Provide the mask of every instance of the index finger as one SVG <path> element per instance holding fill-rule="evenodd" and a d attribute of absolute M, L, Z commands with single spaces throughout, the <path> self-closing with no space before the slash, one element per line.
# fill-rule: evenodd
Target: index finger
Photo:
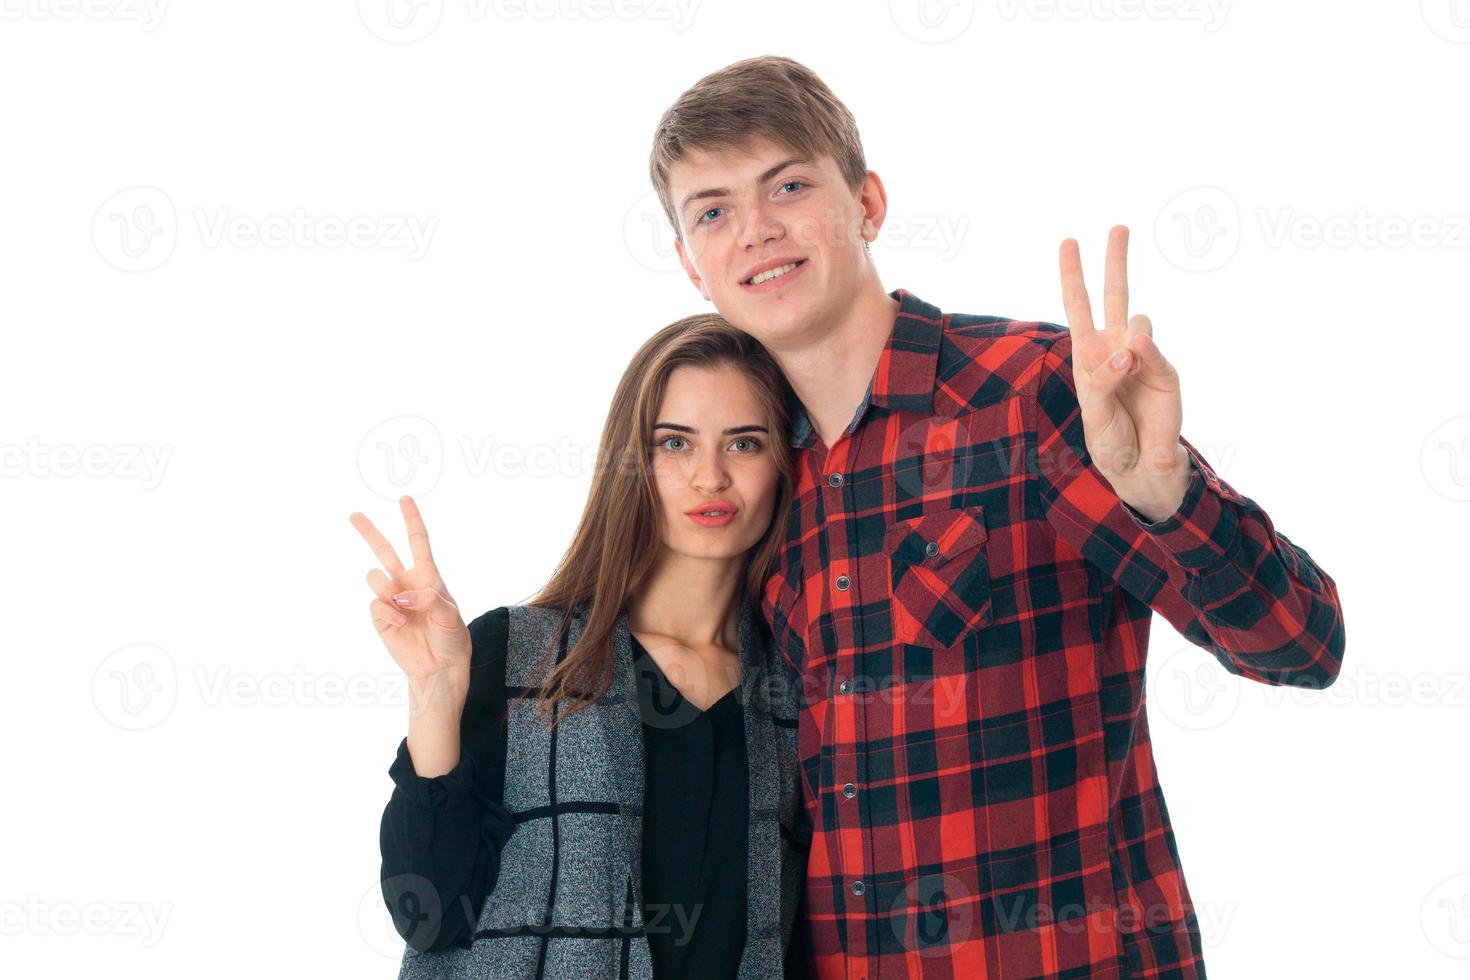
<path fill-rule="evenodd" d="M 350 521 L 370 546 L 384 568 L 392 578 L 396 579 L 403 575 L 404 569 L 392 546 L 365 515 L 355 511 L 350 517 Z"/>
<path fill-rule="evenodd" d="M 1067 321 L 1075 340 L 1083 332 L 1090 335 L 1094 329 L 1089 299 L 1084 282 L 1078 245 L 1075 239 L 1069 238 L 1062 243 L 1060 250 L 1060 267 L 1062 292 Z"/>
<path fill-rule="evenodd" d="M 411 496 L 404 495 L 399 499 L 408 532 L 411 553 L 416 563 L 424 562 L 433 563 L 427 530 L 416 505 Z"/>

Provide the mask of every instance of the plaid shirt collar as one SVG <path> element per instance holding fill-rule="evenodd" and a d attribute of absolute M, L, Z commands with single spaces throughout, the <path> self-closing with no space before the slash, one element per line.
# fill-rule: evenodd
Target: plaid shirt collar
<path fill-rule="evenodd" d="M 941 310 L 899 287 L 888 295 L 900 303 L 894 325 L 879 359 L 866 393 L 847 429 L 848 436 L 856 431 L 870 404 L 889 409 L 927 414 L 932 413 L 938 355 L 942 333 Z M 814 428 L 804 406 L 793 392 L 791 403 L 791 430 L 789 440 L 792 446 L 801 449 L 810 448 L 814 441 Z"/>

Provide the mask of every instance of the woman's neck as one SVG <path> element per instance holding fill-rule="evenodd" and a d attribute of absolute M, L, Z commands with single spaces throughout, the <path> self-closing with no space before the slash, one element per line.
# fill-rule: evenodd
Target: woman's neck
<path fill-rule="evenodd" d="M 629 627 L 636 632 L 669 637 L 692 649 L 714 646 L 734 649 L 738 646 L 739 602 L 744 580 L 745 556 L 723 559 L 701 558 L 666 552 L 645 585 L 629 602 Z"/>

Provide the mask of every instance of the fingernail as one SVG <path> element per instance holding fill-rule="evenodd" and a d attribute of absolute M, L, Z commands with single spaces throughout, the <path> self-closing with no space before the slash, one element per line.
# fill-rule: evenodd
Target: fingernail
<path fill-rule="evenodd" d="M 1111 362 L 1114 368 L 1120 370 L 1124 369 L 1127 365 L 1128 361 L 1128 354 L 1127 350 L 1120 350 L 1113 355 Z"/>
<path fill-rule="evenodd" d="M 406 592 L 393 595 L 393 601 L 400 605 L 409 605 L 412 601 L 412 594 Z"/>

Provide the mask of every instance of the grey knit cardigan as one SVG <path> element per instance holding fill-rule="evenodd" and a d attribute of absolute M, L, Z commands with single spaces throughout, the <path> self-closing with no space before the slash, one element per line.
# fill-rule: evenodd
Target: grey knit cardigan
<path fill-rule="evenodd" d="M 506 665 L 508 705 L 504 806 L 517 816 L 515 829 L 502 852 L 498 878 L 482 909 L 471 947 L 421 952 L 406 947 L 399 980 L 431 978 L 653 980 L 649 944 L 642 909 L 641 856 L 644 773 L 643 735 L 626 608 L 620 614 L 613 634 L 614 684 L 606 697 L 550 730 L 537 714 L 534 694 L 543 681 L 542 653 L 557 641 L 556 661 L 563 659 L 584 628 L 586 603 L 574 609 L 569 633 L 557 640 L 560 610 L 510 605 Z M 744 598 L 739 622 L 741 689 L 749 773 L 747 937 L 738 980 L 779 978 L 804 880 L 810 833 L 797 782 L 797 721 L 801 694 L 763 622 Z"/>

